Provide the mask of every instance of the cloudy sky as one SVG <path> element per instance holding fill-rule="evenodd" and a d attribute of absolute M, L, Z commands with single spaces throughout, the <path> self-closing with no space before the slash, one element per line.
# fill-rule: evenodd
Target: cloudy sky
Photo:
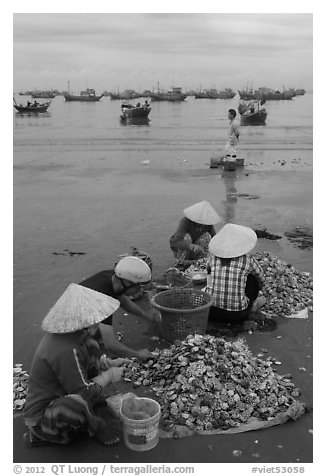
<path fill-rule="evenodd" d="M 181 86 L 186 89 L 204 87 L 223 87 L 241 88 L 247 85 L 276 87 L 302 87 L 312 90 L 313 80 L 312 63 L 313 29 L 311 13 L 142 13 L 14 13 L 13 18 L 13 36 L 14 90 L 41 88 L 66 89 L 68 80 L 72 91 L 78 91 L 87 87 L 92 87 L 99 91 L 130 88 L 140 90 L 156 88 L 158 83 L 162 87 Z"/>

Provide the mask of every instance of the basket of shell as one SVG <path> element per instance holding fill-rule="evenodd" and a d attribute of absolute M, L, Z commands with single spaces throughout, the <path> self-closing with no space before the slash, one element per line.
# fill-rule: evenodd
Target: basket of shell
<path fill-rule="evenodd" d="M 209 310 L 212 304 L 213 300 L 212 296 L 206 292 L 189 288 L 175 288 L 156 294 L 151 301 L 153 306 L 159 310 L 162 316 L 161 327 L 162 337 L 167 341 L 172 342 L 186 338 L 190 333 L 203 334 L 206 332 Z"/>
<path fill-rule="evenodd" d="M 192 283 L 195 285 L 203 285 L 207 283 L 207 273 L 197 273 L 192 276 Z"/>
<path fill-rule="evenodd" d="M 153 287 L 159 292 L 168 290 L 174 288 L 183 288 L 191 285 L 191 277 L 187 276 L 184 272 L 176 268 L 169 268 L 160 276 L 156 278 L 153 282 Z"/>

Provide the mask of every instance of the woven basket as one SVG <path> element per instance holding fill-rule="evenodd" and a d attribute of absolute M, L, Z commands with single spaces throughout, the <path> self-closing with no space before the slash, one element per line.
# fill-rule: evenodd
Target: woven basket
<path fill-rule="evenodd" d="M 156 294 L 151 301 L 154 307 L 160 311 L 162 317 L 161 330 L 163 338 L 171 343 L 177 340 L 183 340 L 190 334 L 202 334 L 206 333 L 209 310 L 214 300 L 211 295 L 203 291 L 193 289 L 179 288 L 173 288 L 173 289 Z"/>

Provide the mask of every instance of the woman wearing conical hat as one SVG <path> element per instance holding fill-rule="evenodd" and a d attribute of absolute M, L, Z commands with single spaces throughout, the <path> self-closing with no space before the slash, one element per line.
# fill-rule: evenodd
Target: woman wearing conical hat
<path fill-rule="evenodd" d="M 179 264 L 185 267 L 189 266 L 194 261 L 206 257 L 208 252 L 208 244 L 210 240 L 216 233 L 214 226 L 222 220 L 208 201 L 202 201 L 190 206 L 183 210 L 184 216 L 179 223 L 177 229 L 170 239 L 170 246 Z"/>
<path fill-rule="evenodd" d="M 124 368 L 114 366 L 101 372 L 100 358 L 101 354 L 98 343 L 94 338 L 100 322 L 117 310 L 120 304 L 118 300 L 87 288 L 71 283 L 43 320 L 42 327 L 46 333 L 39 344 L 35 353 L 30 373 L 28 390 L 24 412 L 24 419 L 28 430 L 23 437 L 30 446 L 38 446 L 52 443 L 63 444 L 68 443 L 80 435 L 87 433 L 106 446 L 117 444 L 120 440 L 120 428 L 117 420 L 109 413 L 105 399 L 102 395 L 102 388 L 121 379 Z M 121 360 L 115 364 L 122 364 Z"/>
<path fill-rule="evenodd" d="M 263 272 L 260 266 L 254 258 L 248 254 L 255 246 L 257 241 L 256 233 L 251 228 L 235 224 L 228 223 L 212 238 L 209 244 L 210 257 L 207 266 L 208 275 L 206 291 L 214 297 L 214 302 L 210 310 L 209 319 L 224 322 L 242 322 L 246 320 L 252 310 L 255 301 L 255 307 L 259 300 L 258 295 L 264 284 L 264 277 Z"/>

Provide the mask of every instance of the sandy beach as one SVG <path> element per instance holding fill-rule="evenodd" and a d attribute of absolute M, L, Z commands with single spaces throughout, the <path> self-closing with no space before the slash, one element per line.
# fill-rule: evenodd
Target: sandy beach
<path fill-rule="evenodd" d="M 37 155 L 14 163 L 15 284 L 14 323 L 14 362 L 21 362 L 28 371 L 36 345 L 42 335 L 40 324 L 45 314 L 70 282 L 78 282 L 98 271 L 112 267 L 118 255 L 127 252 L 134 246 L 147 252 L 153 258 L 153 275 L 159 275 L 175 263 L 169 247 L 169 239 L 186 205 L 205 199 L 210 201 L 225 222 L 236 222 L 283 236 L 278 242 L 259 238 L 256 250 L 270 251 L 274 255 L 287 261 L 301 271 L 312 272 L 312 249 L 299 249 L 289 242 L 283 233 L 297 226 L 312 226 L 312 164 L 291 153 L 269 152 L 263 163 L 257 153 L 247 152 L 245 167 L 235 173 L 209 168 L 209 154 L 201 152 L 173 153 L 162 152 L 160 159 L 145 151 L 97 153 L 81 150 L 77 156 L 66 151 L 61 156 L 38 159 Z M 66 447 L 27 448 L 22 440 L 24 429 L 22 417 L 14 418 L 14 462 L 21 462 L 186 462 L 254 462 L 265 463 L 278 462 L 307 463 L 312 461 L 312 412 L 297 421 L 265 430 L 234 435 L 190 437 L 179 440 L 161 440 L 155 449 L 142 453 L 133 452 L 122 445 L 106 450 L 88 438 Z M 275 331 L 243 334 L 254 354 L 264 347 L 281 362 L 279 373 L 292 373 L 294 382 L 302 391 L 301 399 L 312 406 L 312 315 L 310 311 L 308 320 L 279 319 Z M 122 331 L 125 343 L 138 347 L 156 348 L 150 336 L 159 331 L 140 319 L 118 311 L 114 319 L 115 328 Z M 254 195 L 252 199 L 242 198 L 236 194 Z M 63 250 L 85 254 L 69 256 Z M 232 450 L 241 450 L 241 456 L 235 457 Z M 287 161 L 282 166 L 279 159 Z"/>

